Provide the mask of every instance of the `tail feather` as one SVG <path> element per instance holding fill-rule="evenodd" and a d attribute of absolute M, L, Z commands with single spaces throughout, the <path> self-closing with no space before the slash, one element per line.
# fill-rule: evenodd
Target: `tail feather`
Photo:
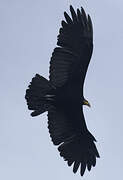
<path fill-rule="evenodd" d="M 52 89 L 52 87 L 49 81 L 43 77 L 38 74 L 37 73 L 33 79 L 32 77 L 32 80 L 29 85 L 27 90 L 26 91 L 25 99 L 27 100 L 27 103 L 29 110 L 34 110 L 31 114 L 31 116 L 36 116 L 41 114 L 46 111 L 50 108 L 50 104 L 46 97 L 46 95 L 48 95 Z"/>

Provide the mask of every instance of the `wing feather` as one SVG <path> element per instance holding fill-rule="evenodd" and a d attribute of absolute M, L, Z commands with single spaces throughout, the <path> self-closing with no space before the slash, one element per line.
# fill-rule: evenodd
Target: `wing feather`
<path fill-rule="evenodd" d="M 72 166 L 73 163 L 73 172 L 76 173 L 80 166 L 80 173 L 82 177 L 85 171 L 86 167 L 90 171 L 93 165 L 93 168 L 96 164 L 96 157 L 100 157 L 99 156 L 98 152 L 94 143 L 95 139 L 89 132 L 87 129 L 83 113 L 79 109 L 77 104 L 75 107 L 73 112 L 73 105 L 71 108 L 71 104 L 61 108 L 55 107 L 52 110 L 48 111 L 48 125 L 50 136 L 54 144 L 55 145 L 59 145 L 58 149 L 60 153 L 60 156 L 64 158 L 65 161 L 67 161 L 68 166 Z"/>
<path fill-rule="evenodd" d="M 64 15 L 66 20 L 68 24 L 72 24 L 72 21 L 68 14 L 65 12 L 64 11 Z"/>
<path fill-rule="evenodd" d="M 72 6 L 70 6 L 71 17 L 65 12 L 64 14 L 65 20 L 62 20 L 61 23 L 62 27 L 60 28 L 58 38 L 57 45 L 62 47 L 59 47 L 55 48 L 52 54 L 51 60 L 50 63 L 50 75 L 49 77 L 52 84 L 56 87 L 60 87 L 64 85 L 68 82 L 76 76 L 73 81 L 76 81 L 76 78 L 78 78 L 78 74 L 77 77 L 76 75 L 77 72 L 81 71 L 80 77 L 81 75 L 82 76 L 81 81 L 78 82 L 83 85 L 86 73 L 90 60 L 92 54 L 93 46 L 93 33 L 92 22 L 90 16 L 87 17 L 85 12 L 83 8 L 82 7 L 81 12 L 78 8 L 76 13 Z M 63 75 L 61 69 L 64 69 L 64 73 L 66 71 L 67 76 L 66 79 L 62 78 Z"/>
<path fill-rule="evenodd" d="M 70 9 L 73 21 L 75 24 L 77 22 L 77 18 L 76 13 L 73 8 L 74 7 L 70 6 Z"/>
<path fill-rule="evenodd" d="M 80 162 L 79 161 L 75 161 L 74 164 L 73 168 L 73 172 L 76 173 L 80 165 Z"/>

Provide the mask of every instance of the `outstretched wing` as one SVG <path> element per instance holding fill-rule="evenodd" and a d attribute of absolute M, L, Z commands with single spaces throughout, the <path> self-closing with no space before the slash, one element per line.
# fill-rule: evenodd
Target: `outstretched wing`
<path fill-rule="evenodd" d="M 55 145 L 59 145 L 58 149 L 60 153 L 60 154 L 68 164 L 70 167 L 73 163 L 73 172 L 76 173 L 80 165 L 80 174 L 83 175 L 85 171 L 86 167 L 87 167 L 90 172 L 91 168 L 91 167 L 96 165 L 96 157 L 99 157 L 99 154 L 94 143 L 95 139 L 87 129 L 84 117 L 83 112 L 80 107 L 73 106 L 69 105 L 70 107 L 68 108 L 60 109 L 56 107 L 52 108 L 52 110 L 48 111 L 48 126 L 51 138 L 54 144 Z"/>
<path fill-rule="evenodd" d="M 60 29 L 58 37 L 57 45 L 61 47 L 59 47 L 55 48 L 51 58 L 50 65 L 50 75 L 49 77 L 52 84 L 56 87 L 60 87 L 69 82 L 72 80 L 73 84 L 81 75 L 81 79 L 77 82 L 83 84 L 92 53 L 93 47 L 93 32 L 91 19 L 89 15 L 87 17 L 83 8 L 81 8 L 81 10 L 77 9 L 77 14 L 74 10 L 72 6 L 70 6 L 70 10 L 72 17 L 72 19 L 65 11 L 64 15 L 66 21 L 61 22 L 62 26 Z"/>

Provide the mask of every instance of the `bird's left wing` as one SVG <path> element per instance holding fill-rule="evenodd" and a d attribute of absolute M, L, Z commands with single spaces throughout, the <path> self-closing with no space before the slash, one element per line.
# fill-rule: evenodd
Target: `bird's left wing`
<path fill-rule="evenodd" d="M 82 7 L 81 10 L 77 9 L 77 14 L 74 10 L 72 6 L 70 6 L 70 10 L 72 18 L 65 12 L 64 14 L 65 18 L 66 21 L 62 21 L 62 26 L 60 29 L 58 37 L 57 45 L 61 47 L 59 47 L 55 48 L 51 58 L 50 65 L 50 75 L 49 77 L 52 84 L 56 87 L 60 87 L 72 80 L 72 82 L 77 80 L 80 75 L 81 77 L 81 84 L 83 84 L 90 59 L 92 54 L 93 46 L 93 31 L 91 19 L 89 14 L 87 18 L 85 11 Z"/>
<path fill-rule="evenodd" d="M 60 154 L 68 164 L 70 167 L 73 163 L 73 172 L 76 173 L 80 165 L 80 173 L 83 177 L 86 167 L 90 171 L 92 166 L 96 166 L 96 157 L 100 157 L 94 142 L 96 140 L 95 139 L 92 135 L 87 129 L 84 118 L 83 111 L 81 111 L 81 106 L 79 109 L 77 106 L 77 108 L 73 106 L 65 109 L 60 109 L 56 107 L 52 108 L 52 110 L 48 111 L 48 126 L 50 135 L 54 145 L 59 145 L 58 149 L 60 153 Z"/>

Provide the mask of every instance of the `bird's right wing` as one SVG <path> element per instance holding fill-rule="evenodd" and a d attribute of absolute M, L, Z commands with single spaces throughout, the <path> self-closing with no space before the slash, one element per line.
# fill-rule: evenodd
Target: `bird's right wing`
<path fill-rule="evenodd" d="M 49 78 L 52 85 L 57 88 L 57 87 L 61 87 L 72 80 L 73 84 L 74 83 L 74 79 L 77 80 L 78 78 L 77 76 L 80 69 L 79 63 L 80 61 L 80 59 L 78 55 L 74 53 L 69 50 L 68 50 L 64 48 L 59 47 L 55 48 L 51 58 L 50 65 L 50 74 Z"/>
<path fill-rule="evenodd" d="M 77 81 L 78 77 L 81 76 L 81 80 L 77 83 L 79 83 L 83 85 L 88 66 L 90 61 L 93 49 L 93 31 L 91 19 L 89 15 L 87 17 L 83 8 L 81 8 L 81 10 L 77 9 L 77 14 L 74 10 L 72 6 L 70 6 L 70 10 L 72 18 L 65 12 L 64 14 L 65 18 L 66 21 L 62 21 L 62 26 L 60 29 L 58 37 L 57 45 L 61 47 L 59 47 L 55 48 L 51 58 L 50 65 L 50 74 L 49 78 L 51 82 L 54 87 L 60 87 L 71 80 L 72 80 L 73 83 Z"/>
<path fill-rule="evenodd" d="M 85 123 L 84 116 L 82 112 L 83 111 L 78 111 L 77 109 L 73 110 L 71 110 L 68 112 L 62 109 L 54 108 L 51 109 L 53 110 L 48 111 L 48 126 L 50 135 L 54 145 L 59 145 L 58 149 L 60 153 L 60 154 L 68 164 L 70 167 L 73 163 L 73 172 L 76 173 L 80 165 L 80 174 L 83 176 L 84 173 L 86 168 L 86 166 L 90 172 L 91 168 L 91 167 L 96 165 L 96 157 L 100 157 L 94 142 L 96 140 L 95 139 L 91 133 L 87 130 Z M 79 124 L 82 122 L 84 124 Z"/>

